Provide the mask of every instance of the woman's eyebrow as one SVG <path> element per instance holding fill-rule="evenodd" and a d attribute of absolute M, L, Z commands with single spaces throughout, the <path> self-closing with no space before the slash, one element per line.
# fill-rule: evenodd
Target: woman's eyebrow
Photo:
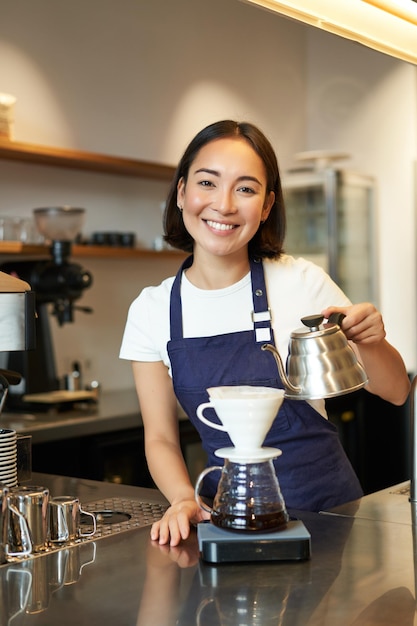
<path fill-rule="evenodd" d="M 207 168 L 200 168 L 193 173 L 197 174 L 200 173 L 205 173 L 213 175 L 218 177 L 221 175 L 218 171 Z M 247 180 L 255 182 L 260 185 L 262 185 L 261 181 L 254 176 L 248 175 L 242 175 L 237 178 L 237 181 L 243 181 Z"/>
<path fill-rule="evenodd" d="M 220 176 L 220 175 L 218 171 L 207 168 L 200 168 L 193 173 L 197 174 L 200 173 L 204 173 L 211 174 L 215 176 Z"/>

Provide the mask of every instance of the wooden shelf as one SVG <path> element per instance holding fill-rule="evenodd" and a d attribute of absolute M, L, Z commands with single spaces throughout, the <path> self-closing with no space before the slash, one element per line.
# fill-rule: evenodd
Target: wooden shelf
<path fill-rule="evenodd" d="M 109 174 L 166 181 L 172 180 L 176 169 L 172 166 L 155 163 L 94 153 L 42 146 L 11 141 L 0 137 L 0 160 L 14 161 Z M 119 258 L 135 258 L 185 256 L 183 252 L 172 250 L 155 251 L 150 249 L 84 245 L 72 245 L 72 257 Z M 0 241 L 0 256 L 41 257 L 50 257 L 49 246 L 44 245 L 27 244 L 17 241 Z"/>
<path fill-rule="evenodd" d="M 126 176 L 171 181 L 176 169 L 172 166 L 126 158 L 116 157 L 95 153 L 42 146 L 12 141 L 5 139 L 0 139 L 0 159 L 9 160 L 73 169 Z"/>
<path fill-rule="evenodd" d="M 181 258 L 187 255 L 179 250 L 163 250 L 159 251 L 143 248 L 137 248 L 83 245 L 73 245 L 71 256 L 76 257 L 105 258 L 128 258 L 147 258 L 156 257 L 163 258 L 176 257 Z M 0 241 L 0 256 L 40 257 L 46 257 L 50 256 L 49 245 L 25 244 L 18 241 Z"/>

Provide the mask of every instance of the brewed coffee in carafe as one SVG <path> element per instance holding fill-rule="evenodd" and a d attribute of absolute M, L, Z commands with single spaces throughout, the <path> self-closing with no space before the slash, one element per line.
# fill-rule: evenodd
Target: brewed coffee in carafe
<path fill-rule="evenodd" d="M 267 531 L 285 527 L 288 520 L 288 516 L 273 465 L 272 459 L 248 463 L 226 459 L 222 469 L 221 476 L 211 512 L 211 520 L 214 525 L 223 528 L 242 531 Z"/>

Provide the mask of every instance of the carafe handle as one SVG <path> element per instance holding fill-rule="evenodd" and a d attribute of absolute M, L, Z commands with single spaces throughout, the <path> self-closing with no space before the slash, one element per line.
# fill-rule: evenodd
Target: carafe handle
<path fill-rule="evenodd" d="M 202 482 L 206 475 L 213 471 L 218 470 L 222 471 L 224 467 L 220 466 L 214 466 L 207 468 L 201 472 L 197 479 L 194 492 L 196 501 L 200 507 L 202 509 L 207 512 L 211 514 L 213 510 L 206 505 L 203 501 L 200 495 L 200 489 Z"/>

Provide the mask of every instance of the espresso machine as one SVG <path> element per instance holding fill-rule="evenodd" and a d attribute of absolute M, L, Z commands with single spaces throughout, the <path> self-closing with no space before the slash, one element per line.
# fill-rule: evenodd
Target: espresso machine
<path fill-rule="evenodd" d="M 35 345 L 35 294 L 27 283 L 19 279 L 0 272 L 0 352 L 23 351 L 33 349 Z M 2 388 L 0 402 L 0 414 L 6 401 L 9 390 L 9 385 L 18 385 L 22 379 L 20 373 L 6 369 L 0 369 L 0 384 Z"/>
<path fill-rule="evenodd" d="M 45 259 L 17 260 L 6 262 L 0 266 L 0 270 L 12 276 L 17 277 L 31 285 L 34 293 L 36 312 L 35 328 L 36 344 L 30 351 L 19 348 L 10 349 L 7 356 L 7 369 L 21 373 L 21 381 L 11 389 L 5 405 L 11 410 L 38 410 L 42 408 L 42 403 L 30 401 L 26 398 L 58 390 L 61 386 L 56 371 L 55 358 L 50 326 L 50 314 L 55 317 L 59 326 L 73 321 L 75 309 L 91 313 L 91 308 L 76 306 L 75 302 L 81 297 L 85 289 L 92 285 L 92 275 L 78 264 L 70 261 L 72 243 L 81 230 L 84 219 L 85 209 L 64 206 L 34 209 L 35 222 L 40 233 L 50 242 L 49 257 Z"/>

